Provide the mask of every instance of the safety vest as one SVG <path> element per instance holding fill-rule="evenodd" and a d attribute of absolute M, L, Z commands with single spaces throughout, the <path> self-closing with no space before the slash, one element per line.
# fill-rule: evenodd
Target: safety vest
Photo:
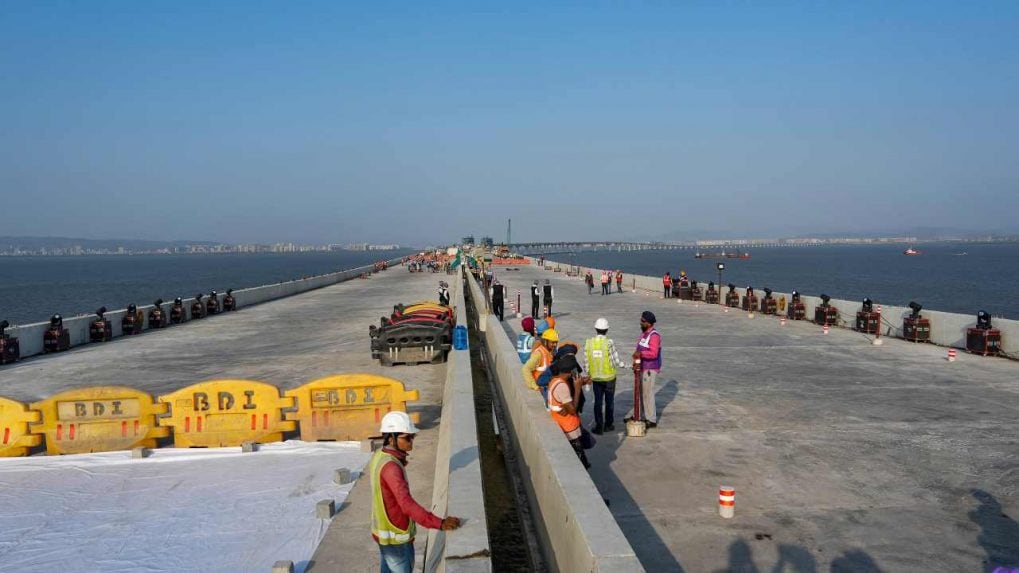
<path fill-rule="evenodd" d="M 538 299 L 540 296 L 540 291 L 538 286 L 532 286 L 531 289 L 531 293 L 532 299 Z"/>
<path fill-rule="evenodd" d="M 537 352 L 541 354 L 542 358 L 542 363 L 531 373 L 535 382 L 536 382 L 543 372 L 551 365 L 552 359 L 552 353 L 542 344 L 535 344 L 532 353 Z"/>
<path fill-rule="evenodd" d="M 395 463 L 404 474 L 404 479 L 407 479 L 405 469 L 399 459 L 380 449 L 372 457 L 369 468 L 369 473 L 371 477 L 372 495 L 372 503 L 371 520 L 372 534 L 377 538 L 380 545 L 396 545 L 409 543 L 416 535 L 416 523 L 410 518 L 406 530 L 401 529 L 390 522 L 385 509 L 381 486 L 381 470 L 388 463 Z"/>
<path fill-rule="evenodd" d="M 519 357 L 522 363 L 526 363 L 532 352 L 532 348 L 535 338 L 534 336 L 526 332 L 525 332 L 518 335 L 516 349 Z"/>
<path fill-rule="evenodd" d="M 585 354 L 590 375 L 593 381 L 610 381 L 615 379 L 617 375 L 616 369 L 611 357 L 609 341 L 605 336 L 601 335 L 588 339 L 585 344 Z"/>
<path fill-rule="evenodd" d="M 671 277 L 667 275 L 663 277 L 663 285 L 667 286 L 671 286 Z"/>
<path fill-rule="evenodd" d="M 562 411 L 562 407 L 563 403 L 558 401 L 555 397 L 555 393 L 556 387 L 560 384 L 570 384 L 564 378 L 557 376 L 552 379 L 548 389 L 548 400 L 550 413 L 552 417 L 557 423 L 568 439 L 576 439 L 580 437 L 581 433 L 581 422 L 580 417 L 576 413 L 572 414 L 567 414 Z"/>
<path fill-rule="evenodd" d="M 603 272 L 600 278 L 600 282 L 603 284 L 607 284 L 610 280 L 608 274 L 604 273 Z"/>

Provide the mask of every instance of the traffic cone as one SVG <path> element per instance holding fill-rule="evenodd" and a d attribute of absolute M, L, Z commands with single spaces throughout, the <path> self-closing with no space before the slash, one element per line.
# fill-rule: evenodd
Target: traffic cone
<path fill-rule="evenodd" d="M 824 335 L 828 335 L 829 333 L 829 327 L 826 323 L 824 326 L 823 324 L 822 333 Z"/>
<path fill-rule="evenodd" d="M 733 487 L 727 486 L 720 486 L 719 491 L 719 514 L 721 517 L 729 519 L 734 517 L 735 491 Z"/>
<path fill-rule="evenodd" d="M 785 317 L 781 317 L 780 320 L 780 326 L 785 326 L 786 324 L 786 319 Z"/>
<path fill-rule="evenodd" d="M 947 359 L 949 362 L 953 362 L 956 360 L 956 356 L 957 352 L 955 348 L 949 348 L 948 350 Z"/>

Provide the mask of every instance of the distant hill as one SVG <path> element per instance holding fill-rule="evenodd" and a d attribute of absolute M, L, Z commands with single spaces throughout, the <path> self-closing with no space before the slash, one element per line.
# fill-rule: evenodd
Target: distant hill
<path fill-rule="evenodd" d="M 152 250 L 178 248 L 190 245 L 202 245 L 211 246 L 219 243 L 207 241 L 159 241 L 132 239 L 93 239 L 58 237 L 44 237 L 4 236 L 0 239 L 0 250 L 11 250 L 18 249 L 25 250 L 52 249 L 65 249 L 79 246 L 85 249 L 116 249 L 120 247 L 129 250 Z"/>

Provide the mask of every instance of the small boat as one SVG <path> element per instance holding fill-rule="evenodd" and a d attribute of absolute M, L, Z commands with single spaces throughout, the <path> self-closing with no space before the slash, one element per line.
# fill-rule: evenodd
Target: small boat
<path fill-rule="evenodd" d="M 963 252 L 959 253 L 954 253 L 953 256 L 964 256 L 968 255 L 968 252 Z"/>
<path fill-rule="evenodd" d="M 907 248 L 907 249 L 903 251 L 903 255 L 910 256 L 916 256 L 921 255 L 921 252 L 915 249 L 911 248 Z"/>

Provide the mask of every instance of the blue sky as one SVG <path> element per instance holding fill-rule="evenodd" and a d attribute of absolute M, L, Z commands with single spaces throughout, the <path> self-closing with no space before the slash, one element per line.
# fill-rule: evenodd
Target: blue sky
<path fill-rule="evenodd" d="M 1019 231 L 1019 2 L 994 3 L 605 3 L 509 4 L 285 2 L 5 2 L 0 9 L 0 124 L 0 234 L 254 241 L 440 243 L 471 233 L 502 237 L 509 217 L 517 239 L 611 239 L 685 232 L 735 236 L 785 236 L 806 232 L 888 230 L 930 226 Z"/>

